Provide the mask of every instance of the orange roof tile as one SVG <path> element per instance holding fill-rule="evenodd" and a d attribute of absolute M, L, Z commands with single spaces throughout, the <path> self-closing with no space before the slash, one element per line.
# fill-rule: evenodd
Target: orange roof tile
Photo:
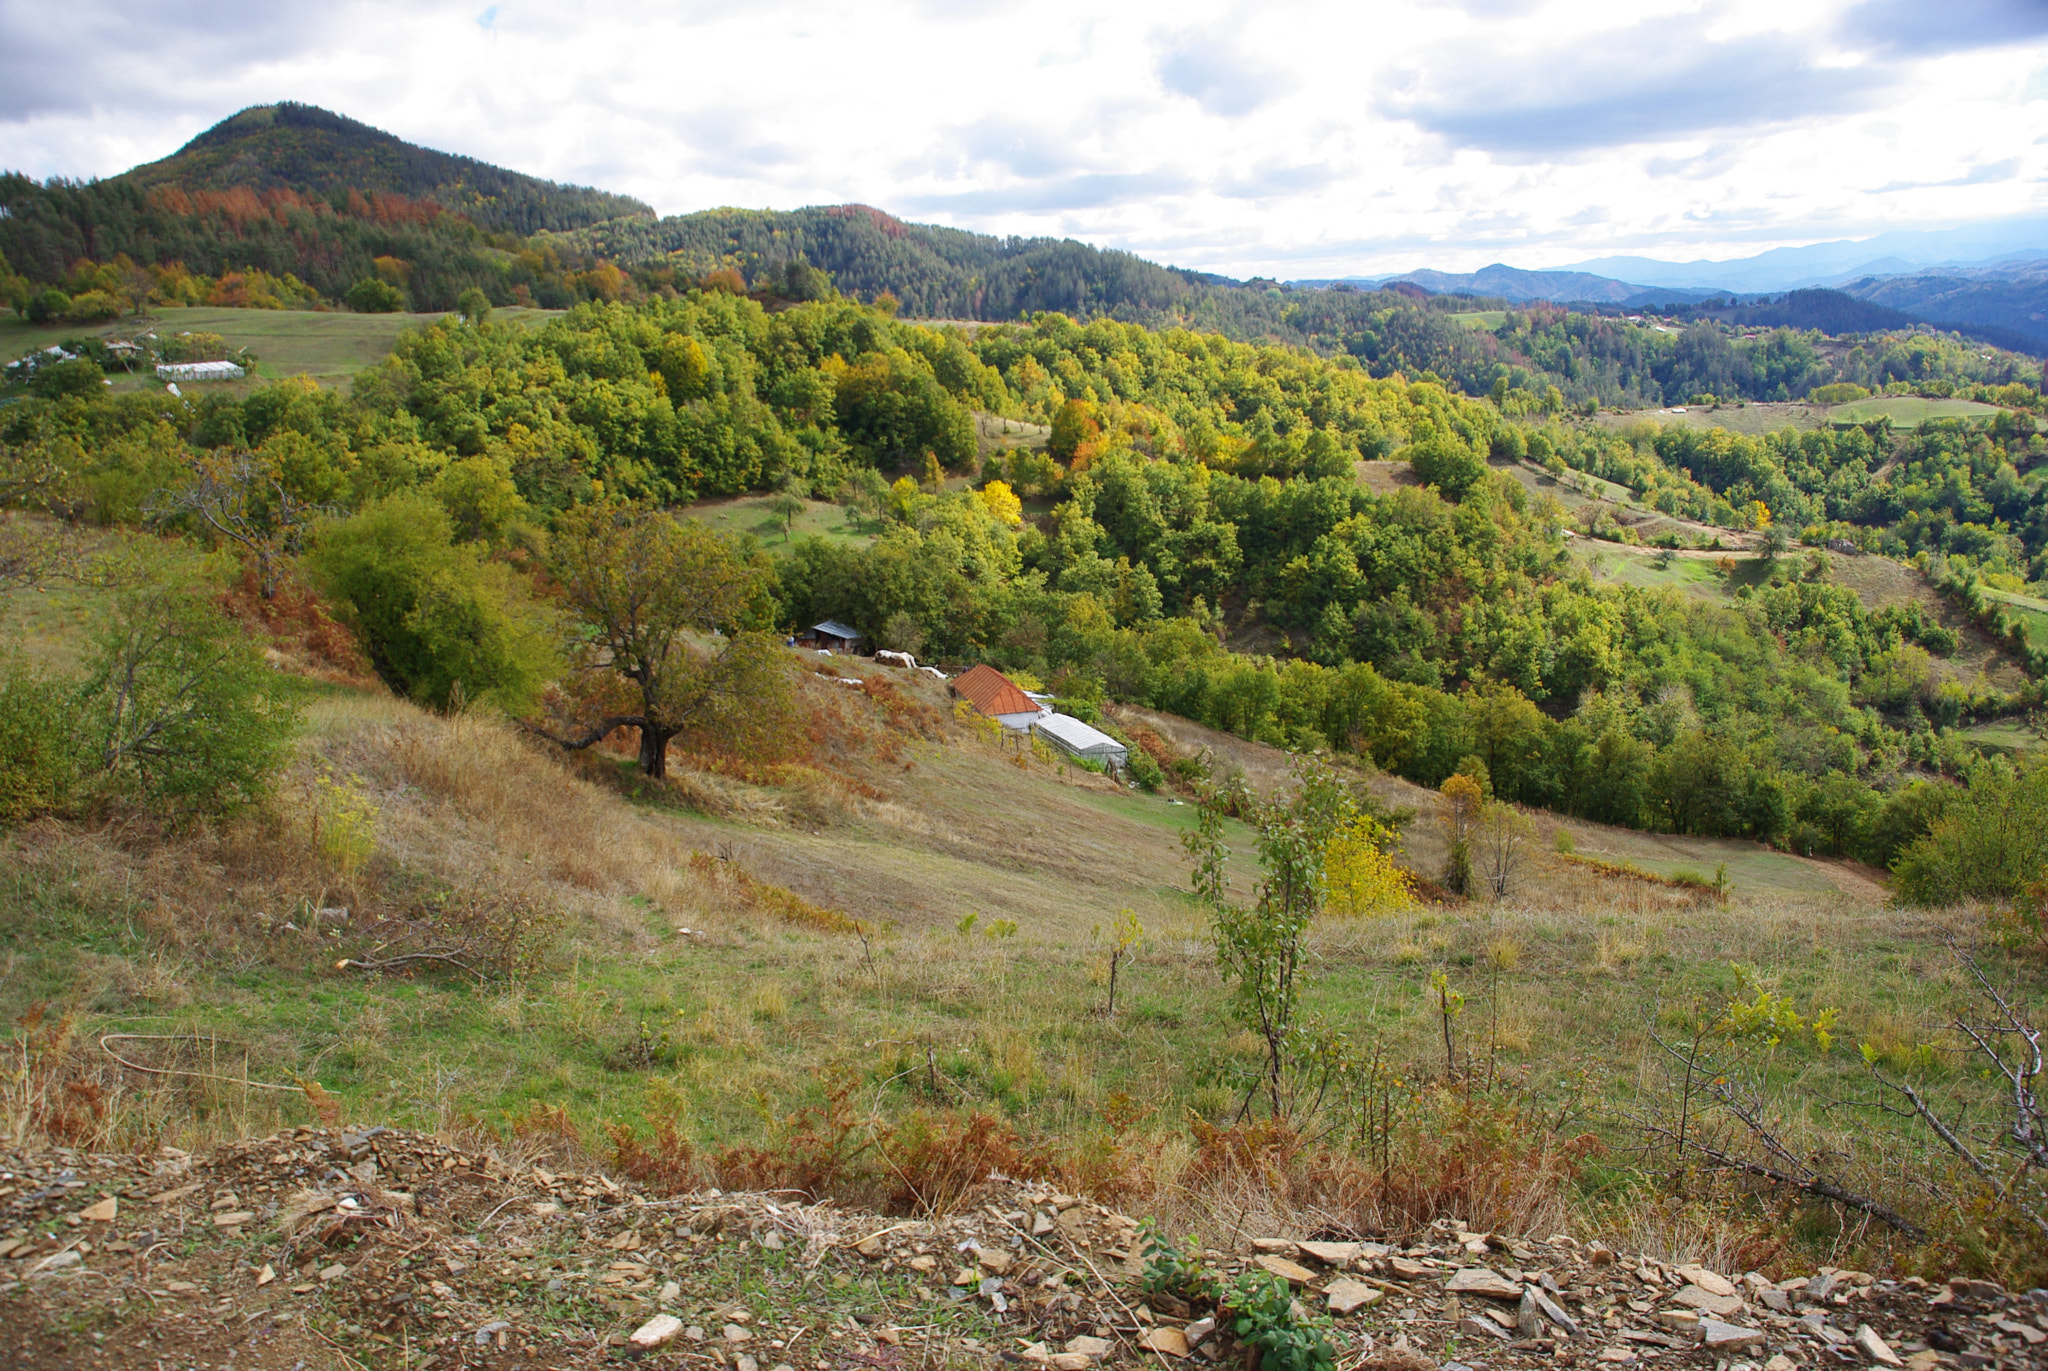
<path fill-rule="evenodd" d="M 953 691 L 970 701 L 981 713 L 992 717 L 1004 715 L 1038 712 L 1040 706 L 1000 672 L 986 664 L 978 664 L 951 683 Z"/>

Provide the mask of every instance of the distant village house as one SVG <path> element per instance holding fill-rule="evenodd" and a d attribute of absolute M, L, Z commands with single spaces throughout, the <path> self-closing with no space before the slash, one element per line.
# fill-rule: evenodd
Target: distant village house
<path fill-rule="evenodd" d="M 800 645 L 842 653 L 853 653 L 858 651 L 863 638 L 858 630 L 837 621 L 829 619 L 813 626 L 797 637 Z"/>
<path fill-rule="evenodd" d="M 953 681 L 950 688 L 954 694 L 965 699 L 980 713 L 996 720 L 1006 728 L 1020 732 L 1028 732 L 1035 722 L 1050 711 L 1038 703 L 995 668 L 986 664 L 978 664 Z"/>

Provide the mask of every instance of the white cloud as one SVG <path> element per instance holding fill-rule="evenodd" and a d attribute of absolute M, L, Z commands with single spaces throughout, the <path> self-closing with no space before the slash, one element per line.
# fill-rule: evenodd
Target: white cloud
<path fill-rule="evenodd" d="M 670 213 L 724 204 L 783 207 L 851 200 L 980 231 L 1068 235 L 1200 269 L 1300 277 L 1509 261 L 1535 267 L 1615 252 L 1722 258 L 1793 243 L 2043 211 L 2048 170 L 2048 25 L 2038 4 L 1951 0 L 1935 35 L 1916 0 L 1644 0 L 1630 7 L 1553 0 L 1221 3 L 893 0 L 847 3 L 608 0 L 383 3 L 343 0 L 317 8 L 223 0 L 138 7 L 99 0 L 0 0 L 0 164 L 39 176 L 104 176 L 161 156 L 237 108 L 283 98 L 317 103 L 419 142 L 541 175 L 631 193 Z"/>

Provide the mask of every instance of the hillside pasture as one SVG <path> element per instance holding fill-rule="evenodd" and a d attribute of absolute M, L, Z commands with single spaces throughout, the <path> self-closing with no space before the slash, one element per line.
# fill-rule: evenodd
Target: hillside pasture
<path fill-rule="evenodd" d="M 766 545 L 778 547 L 789 541 L 814 536 L 858 546 L 866 546 L 883 530 L 882 522 L 868 517 L 851 518 L 844 508 L 827 500 L 805 499 L 801 510 L 786 529 L 783 517 L 771 508 L 775 495 L 749 495 L 745 496 L 703 498 L 683 507 L 683 517 L 696 519 L 721 532 L 752 535 Z"/>
<path fill-rule="evenodd" d="M 672 1124 L 700 1150 L 777 1144 L 777 1121 L 822 1105 L 837 1081 L 879 1116 L 980 1110 L 1075 1158 L 1114 1148 L 1128 1207 L 1214 1242 L 1262 1219 L 1190 1172 L 1189 1120 L 1227 1124 L 1258 1048 L 1229 1016 L 1206 913 L 1189 899 L 1184 835 L 1198 815 L 1184 796 L 1141 794 L 975 726 L 929 678 L 849 657 L 828 664 L 863 687 L 824 680 L 810 654 L 790 655 L 810 723 L 795 757 L 770 767 L 678 754 L 666 783 L 641 782 L 624 751 L 563 755 L 488 717 L 440 717 L 376 692 L 339 690 L 311 698 L 300 754 L 266 808 L 215 830 L 152 836 L 119 825 L 42 823 L 0 838 L 0 1013 L 17 1017 L 39 1002 L 74 1016 L 79 1069 L 99 1071 L 98 1034 L 138 1033 L 144 1063 L 197 1076 L 106 1076 L 110 1143 L 195 1145 L 315 1120 L 303 1095 L 238 1085 L 317 1079 L 346 1121 L 512 1134 L 545 1117 L 550 1137 L 604 1152 L 600 1123 Z M 1962 992 L 1941 936 L 1968 923 L 1889 908 L 1878 873 L 1727 840 L 1633 832 L 1527 811 L 1532 832 L 1506 900 L 1432 900 L 1373 919 L 1322 918 L 1310 934 L 1306 1007 L 1424 1083 L 1444 1072 L 1444 1025 L 1431 1006 L 1433 976 L 1467 998 L 1454 1046 L 1462 1061 L 1510 1074 L 1533 1106 L 1624 1150 L 1631 1139 L 1604 1102 L 1665 1085 L 1652 1034 L 1659 1004 L 1715 1011 L 1767 984 L 1809 1014 L 1838 1007 L 1844 1042 L 1925 1042 Z M 534 968 L 511 979 L 350 969 L 381 920 L 416 916 L 420 890 L 506 892 L 561 921 Z M 1173 752 L 1284 791 L 1291 762 L 1280 750 L 1128 706 L 1115 721 L 1156 730 Z M 1425 878 L 1441 875 L 1446 851 L 1436 793 L 1362 768 L 1351 773 L 1389 805 L 1410 810 L 1401 859 Z M 323 844 L 317 815 L 338 793 L 367 815 L 368 859 L 343 871 Z M 1803 1052 L 1804 1088 L 1840 1097 L 1864 1078 L 1854 1051 Z M 1108 1013 L 1105 930 L 1126 913 L 1145 930 Z M 1623 1214 L 1592 1190 L 1562 1194 L 1555 1221 L 1600 1236 Z M 1244 900 L 1257 880 L 1248 830 L 1229 823 L 1232 888 Z M 89 627 L 91 591 L 38 629 L 53 649 Z M 1856 1148 L 1855 1134 L 1821 1118 L 1799 1124 L 1799 1146 Z M 1728 898 L 1669 880 L 1719 877 Z M 346 925 L 314 913 L 347 907 Z"/>
<path fill-rule="evenodd" d="M 2005 606 L 2011 615 L 2016 617 L 2026 624 L 2031 642 L 2036 643 L 2048 642 L 2048 601 L 2018 593 L 1994 589 L 1987 586 L 1981 588 L 1984 596 Z"/>
<path fill-rule="evenodd" d="M 17 317 L 0 320 L 0 358 L 9 359 L 75 338 L 131 339 L 151 330 L 165 337 L 182 332 L 220 333 L 230 348 L 251 348 L 258 360 L 254 375 L 240 382 L 206 383 L 205 389 L 241 394 L 272 380 L 304 375 L 325 386 L 343 386 L 358 372 L 384 359 L 403 331 L 448 317 L 441 313 L 356 314 L 343 312 L 191 307 L 162 309 L 146 317 L 92 325 L 62 324 L 34 325 Z M 560 312 L 536 309 L 505 308 L 493 311 L 493 321 L 533 324 Z M 159 385 L 152 374 L 111 373 L 116 391 Z M 189 391 L 200 388 L 190 383 L 180 388 Z"/>
<path fill-rule="evenodd" d="M 1683 406 L 1681 412 L 1670 409 L 1650 409 L 1626 411 L 1603 411 L 1590 421 L 1606 427 L 1621 428 L 1644 422 L 1699 428 L 1720 428 L 1753 438 L 1789 427 L 1800 430 L 1816 429 L 1828 423 L 1831 412 L 1824 407 L 1797 402 L 1739 402 L 1731 404 L 1711 406 Z"/>
<path fill-rule="evenodd" d="M 1909 396 L 1879 396 L 1827 408 L 1826 416 L 1829 423 L 1864 423 L 1886 417 L 1898 428 L 1911 429 L 1930 419 L 1987 420 L 2001 412 L 1998 407 L 1964 399 Z"/>

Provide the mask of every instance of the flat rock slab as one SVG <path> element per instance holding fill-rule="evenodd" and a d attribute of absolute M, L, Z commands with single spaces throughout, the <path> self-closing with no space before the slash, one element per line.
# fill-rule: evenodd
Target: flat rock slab
<path fill-rule="evenodd" d="M 1303 1241 L 1296 1244 L 1297 1251 L 1305 1257 L 1333 1267 L 1342 1267 L 1356 1260 L 1360 1253 L 1360 1244 L 1353 1242 L 1325 1242 Z"/>
<path fill-rule="evenodd" d="M 659 1314 L 649 1320 L 631 1334 L 629 1341 L 633 1347 L 644 1350 L 660 1347 L 673 1340 L 681 1333 L 683 1326 L 681 1320 L 671 1315 Z"/>
<path fill-rule="evenodd" d="M 1855 1346 L 1867 1359 L 1876 1364 L 1889 1367 L 1900 1367 L 1904 1362 L 1877 1333 L 1867 1323 L 1858 1326 L 1854 1339 Z"/>
<path fill-rule="evenodd" d="M 1286 1280 L 1292 1285 L 1306 1285 L 1314 1279 L 1314 1273 L 1297 1263 L 1275 1255 L 1263 1254 L 1255 1257 L 1255 1264 L 1272 1274 Z"/>
<path fill-rule="evenodd" d="M 1063 1351 L 1068 1354 L 1085 1356 L 1092 1358 L 1102 1358 L 1108 1356 L 1113 1349 L 1113 1345 L 1109 1340 L 1097 1337 L 1084 1335 L 1072 1338 L 1065 1345 Z"/>
<path fill-rule="evenodd" d="M 1689 1264 L 1674 1268 L 1674 1273 L 1692 1285 L 1697 1286 L 1711 1294 L 1725 1297 L 1737 1294 L 1736 1286 L 1726 1278 L 1697 1264 Z"/>
<path fill-rule="evenodd" d="M 1504 1342 L 1510 1340 L 1511 1334 L 1490 1320 L 1473 1315 L 1466 1315 L 1459 1320 L 1458 1331 L 1469 1335 L 1488 1337 Z"/>
<path fill-rule="evenodd" d="M 1436 1268 L 1424 1263 L 1401 1257 L 1392 1257 L 1389 1261 L 1389 1269 L 1398 1280 L 1416 1280 L 1430 1275 Z"/>
<path fill-rule="evenodd" d="M 1383 1297 L 1383 1292 L 1378 1289 L 1350 1279 L 1340 1278 L 1330 1283 L 1326 1291 L 1329 1309 L 1332 1314 L 1342 1316 L 1374 1304 Z"/>
<path fill-rule="evenodd" d="M 1574 1318 L 1540 1289 L 1530 1286 L 1530 1292 L 1538 1309 L 1546 1319 L 1573 1336 L 1580 1334 L 1580 1326 Z"/>
<path fill-rule="evenodd" d="M 1451 1294 L 1474 1294 L 1496 1299 L 1520 1301 L 1522 1286 L 1487 1267 L 1467 1267 L 1459 1270 L 1445 1283 L 1444 1292 Z"/>
<path fill-rule="evenodd" d="M 1688 1284 L 1672 1297 L 1674 1303 L 1699 1311 L 1703 1314 L 1725 1319 L 1742 1312 L 1747 1307 L 1740 1297 L 1733 1295 L 1719 1295 L 1695 1284 Z"/>
<path fill-rule="evenodd" d="M 82 1220 L 100 1222 L 111 1222 L 118 1216 L 118 1200 L 114 1197 L 108 1197 L 81 1211 L 79 1216 Z"/>
<path fill-rule="evenodd" d="M 1711 1350 L 1735 1349 L 1760 1345 L 1765 1342 L 1766 1336 L 1762 1331 L 1705 1318 L 1701 1320 L 1700 1326 L 1703 1346 Z"/>
<path fill-rule="evenodd" d="M 1186 1336 L 1180 1329 L 1162 1326 L 1150 1329 L 1137 1339 L 1137 1345 L 1141 1348 L 1177 1358 L 1189 1357 L 1191 1351 Z"/>

